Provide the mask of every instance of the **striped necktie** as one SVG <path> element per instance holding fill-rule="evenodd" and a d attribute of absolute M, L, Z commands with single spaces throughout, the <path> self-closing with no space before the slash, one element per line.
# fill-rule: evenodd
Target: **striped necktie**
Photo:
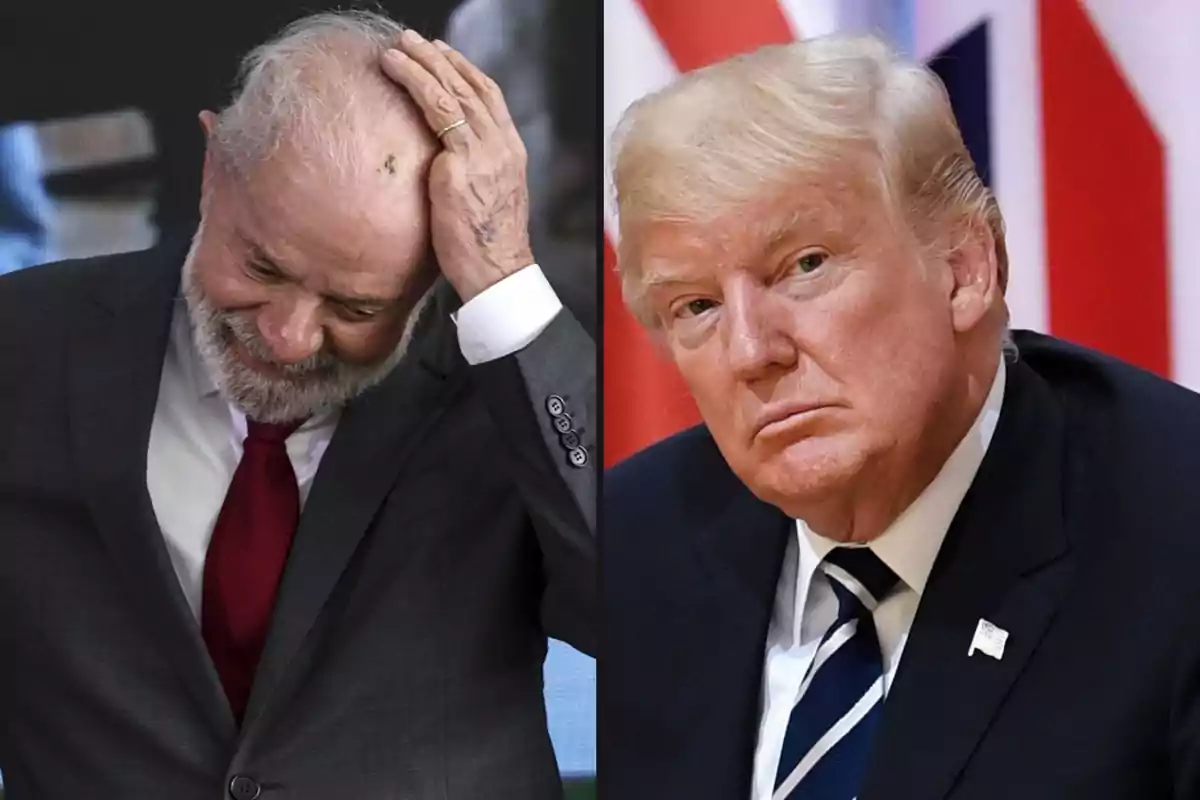
<path fill-rule="evenodd" d="M 881 650 L 873 618 L 875 607 L 897 585 L 898 577 L 868 548 L 842 548 L 831 551 L 820 565 L 829 578 L 838 601 L 838 617 L 822 639 L 789 718 L 772 800 L 854 800 L 864 775 L 873 735 L 882 711 L 884 671 Z"/>

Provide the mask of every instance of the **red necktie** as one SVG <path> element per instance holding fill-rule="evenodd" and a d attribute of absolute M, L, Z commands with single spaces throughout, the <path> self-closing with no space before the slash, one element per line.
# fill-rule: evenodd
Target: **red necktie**
<path fill-rule="evenodd" d="M 286 440 L 302 423 L 268 424 L 249 421 L 243 452 L 216 523 L 207 553 L 204 571 L 201 621 L 202 633 L 236 718 L 242 719 L 271 618 L 275 598 L 299 519 L 299 487 L 286 447 Z"/>

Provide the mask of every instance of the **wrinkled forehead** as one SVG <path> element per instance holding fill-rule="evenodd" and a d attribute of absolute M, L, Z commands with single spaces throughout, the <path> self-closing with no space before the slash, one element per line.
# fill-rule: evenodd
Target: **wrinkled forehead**
<path fill-rule="evenodd" d="M 683 213 L 621 220 L 621 246 L 622 270 L 645 282 L 653 282 L 659 277 L 655 273 L 672 265 L 702 265 L 715 270 L 749 266 L 778 247 L 803 242 L 830 247 L 860 247 L 881 236 L 891 227 L 890 205 L 881 186 L 861 174 L 836 170 L 820 174 L 798 175 L 787 181 L 765 182 L 760 194 L 745 201 L 727 204 L 715 213 L 691 217 Z"/>
<path fill-rule="evenodd" d="M 429 239 L 429 199 L 426 178 L 428 168 L 402 147 L 389 148 L 385 145 L 364 164 L 365 168 L 348 173 L 316 167 L 302 160 L 272 159 L 243 178 L 225 180 L 213 198 L 232 250 L 245 257 L 263 253 L 289 273 L 310 274 L 316 270 L 365 280 L 375 273 L 379 279 L 370 281 L 376 289 L 399 289 L 394 283 L 427 258 Z"/>

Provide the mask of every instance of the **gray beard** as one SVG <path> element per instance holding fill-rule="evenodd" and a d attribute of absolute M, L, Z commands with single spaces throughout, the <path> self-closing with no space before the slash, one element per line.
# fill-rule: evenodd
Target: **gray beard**
<path fill-rule="evenodd" d="M 183 267 L 182 288 L 187 307 L 193 341 L 201 361 L 223 398 L 249 418 L 262 423 L 285 423 L 317 416 L 342 406 L 385 379 L 406 354 L 416 325 L 434 292 L 433 286 L 420 298 L 410 313 L 398 345 L 384 360 L 370 364 L 357 364 L 344 361 L 323 350 L 299 362 L 283 364 L 276 360 L 260 337 L 252 321 L 236 314 L 218 310 L 209 302 L 195 276 L 194 255 L 204 227 L 201 223 Z M 236 342 L 255 358 L 276 367 L 283 375 L 265 375 L 247 366 L 235 353 Z"/>

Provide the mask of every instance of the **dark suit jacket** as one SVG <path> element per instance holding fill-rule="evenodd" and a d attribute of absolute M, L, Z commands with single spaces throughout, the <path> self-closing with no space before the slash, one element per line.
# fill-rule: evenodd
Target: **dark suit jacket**
<path fill-rule="evenodd" d="M 995 438 L 936 559 L 887 702 L 860 800 L 1160 800 L 1200 798 L 1200 494 L 1200 400 L 1193 393 L 1086 350 L 1021 332 Z M 730 472 L 706 430 L 697 428 L 676 436 L 612 469 L 604 482 L 603 590 L 604 656 L 600 666 L 600 750 L 605 794 L 622 800 L 748 799 L 760 706 L 765 639 L 790 520 L 758 499 Z M 1002 660 L 966 653 L 981 617 L 1010 632 Z"/>
<path fill-rule="evenodd" d="M 562 794 L 541 696 L 547 634 L 594 652 L 596 430 L 593 337 L 566 311 L 523 352 L 471 368 L 462 359 L 448 314 L 455 300 L 445 286 L 418 329 L 410 353 L 387 381 L 347 407 L 315 480 L 294 542 L 244 725 L 238 730 L 170 562 L 146 489 L 145 470 L 149 434 L 183 247 L 38 267 L 0 279 L 0 513 L 0 765 L 11 800 L 69 798 L 217 799 L 238 775 L 243 798 L 259 785 L 262 800 L 326 800 L 337 797 L 472 800 L 485 797 L 548 800 Z M 572 467 L 546 405 L 551 395 L 561 396 L 591 457 L 583 468 Z M 559 285 L 566 300 L 584 293 L 589 275 Z"/>

